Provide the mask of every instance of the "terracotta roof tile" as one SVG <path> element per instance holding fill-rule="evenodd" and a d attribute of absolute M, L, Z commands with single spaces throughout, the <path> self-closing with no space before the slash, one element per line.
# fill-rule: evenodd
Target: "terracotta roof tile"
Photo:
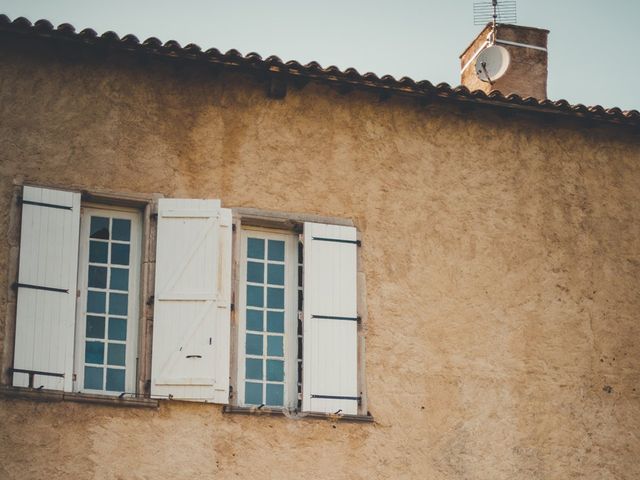
<path fill-rule="evenodd" d="M 136 36 L 129 34 L 121 38 L 113 31 L 106 32 L 100 36 L 92 29 L 85 29 L 78 33 L 72 25 L 64 23 L 55 28 L 48 20 L 39 20 L 33 24 L 22 16 L 11 21 L 6 15 L 0 15 L 0 32 L 44 38 L 57 38 L 89 44 L 105 44 L 115 49 L 182 58 L 225 65 L 231 68 L 245 68 L 257 70 L 277 70 L 295 76 L 365 88 L 381 89 L 402 95 L 408 95 L 445 98 L 465 102 L 470 102 L 542 112 L 548 114 L 562 114 L 640 127 L 640 113 L 637 109 L 624 111 L 617 107 L 606 109 L 599 105 L 588 107 L 581 104 L 573 105 L 563 99 L 554 102 L 547 99 L 539 100 L 531 97 L 523 98 L 516 94 L 505 95 L 496 91 L 489 94 L 479 90 L 471 92 L 466 86 L 452 87 L 446 83 L 433 84 L 426 80 L 416 81 L 406 76 L 398 80 L 390 75 L 378 76 L 371 72 L 360 74 L 355 68 L 348 68 L 343 71 L 334 65 L 324 68 L 315 61 L 303 65 L 296 61 L 289 61 L 285 63 L 277 56 L 270 56 L 264 59 L 258 54 L 253 52 L 243 56 L 238 50 L 232 49 L 223 54 L 217 49 L 213 48 L 204 51 L 197 45 L 191 43 L 183 47 L 174 39 L 163 44 L 159 39 L 152 37 L 141 42 Z"/>

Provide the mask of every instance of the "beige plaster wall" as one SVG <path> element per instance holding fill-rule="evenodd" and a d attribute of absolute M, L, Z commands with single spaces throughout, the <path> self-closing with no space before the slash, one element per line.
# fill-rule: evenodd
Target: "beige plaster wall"
<path fill-rule="evenodd" d="M 301 90 L 290 89 L 284 101 L 266 98 L 265 87 L 250 77 L 160 65 L 43 51 L 35 54 L 4 45 L 0 50 L 0 272 L 8 268 L 8 213 L 14 180 L 177 196 L 222 198 L 223 204 L 353 218 L 362 233 L 369 315 L 366 336 L 366 374 L 373 425 L 222 414 L 219 406 L 164 401 L 158 411 L 66 403 L 41 403 L 0 397 L 0 478 L 117 478 L 128 479 L 246 478 L 613 479 L 640 478 L 639 310 L 640 306 L 640 141 L 637 135 L 616 127 L 585 128 L 576 122 L 549 122 L 524 116 L 502 116 L 487 109 L 462 112 L 455 105 L 419 107 L 415 102 L 395 98 L 379 104 L 376 95 L 358 92 L 345 95 L 311 83 Z M 4 333 L 10 274 L 0 275 L 0 335 Z"/>

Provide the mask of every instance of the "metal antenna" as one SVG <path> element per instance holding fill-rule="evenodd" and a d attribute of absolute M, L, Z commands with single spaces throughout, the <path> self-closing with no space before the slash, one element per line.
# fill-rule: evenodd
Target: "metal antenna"
<path fill-rule="evenodd" d="M 475 2 L 473 6 L 474 25 L 485 25 L 490 22 L 493 24 L 494 30 L 496 25 L 500 23 L 506 23 L 513 24 L 517 22 L 516 0 L 490 0 L 492 1 L 485 0 L 483 1 Z"/>
<path fill-rule="evenodd" d="M 498 4 L 497 0 L 492 0 L 493 12 L 493 30 L 495 31 L 496 26 L 497 22 L 497 4 Z"/>

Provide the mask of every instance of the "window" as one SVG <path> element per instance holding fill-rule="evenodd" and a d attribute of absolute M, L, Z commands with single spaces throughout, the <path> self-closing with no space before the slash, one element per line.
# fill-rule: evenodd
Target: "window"
<path fill-rule="evenodd" d="M 288 220 L 289 231 L 256 226 L 260 223 L 249 217 L 239 220 L 237 298 L 237 395 L 234 400 L 239 407 L 278 408 L 310 412 L 357 414 L 361 403 L 358 373 L 357 250 L 359 244 L 354 227 Z"/>
<path fill-rule="evenodd" d="M 138 287 L 140 256 L 140 213 L 124 210 L 109 210 L 101 208 L 83 208 L 81 216 L 79 272 L 78 284 L 79 296 L 76 326 L 75 390 L 97 393 L 117 394 L 135 391 L 135 365 L 137 341 L 137 325 L 139 296 Z"/>
<path fill-rule="evenodd" d="M 135 385 L 149 385 L 145 392 L 153 399 L 174 399 L 230 405 L 243 409 L 263 408 L 352 415 L 363 413 L 359 336 L 357 253 L 359 244 L 355 227 L 280 215 L 264 220 L 237 210 L 234 224 L 232 209 L 222 208 L 220 200 L 180 199 L 158 199 L 155 262 L 144 255 L 143 223 L 151 211 L 94 203 L 81 204 L 80 193 L 24 186 L 13 375 L 14 385 L 105 395 L 139 392 Z M 149 322 L 139 326 L 138 318 L 145 318 Z M 147 279 L 154 279 L 153 292 Z"/>
<path fill-rule="evenodd" d="M 289 233 L 268 233 L 264 231 L 242 229 L 239 302 L 238 343 L 241 357 L 238 362 L 239 370 L 238 397 L 244 405 L 283 407 L 295 407 L 297 402 L 298 367 L 297 356 L 298 282 L 297 235 Z"/>
<path fill-rule="evenodd" d="M 133 209 L 104 207 L 99 205 L 82 206 L 80 193 L 25 186 L 23 190 L 17 308 L 13 376 L 14 385 L 41 387 L 48 389 L 116 395 L 135 392 L 139 301 L 141 234 L 141 213 Z"/>

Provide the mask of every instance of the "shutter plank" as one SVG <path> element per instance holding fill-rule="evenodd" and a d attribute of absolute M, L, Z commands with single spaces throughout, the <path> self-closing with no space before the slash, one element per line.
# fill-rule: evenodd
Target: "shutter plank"
<path fill-rule="evenodd" d="M 304 289 L 303 364 L 303 410 L 330 413 L 357 414 L 358 407 L 357 360 L 357 320 L 357 306 L 357 233 L 355 228 L 311 223 L 304 223 Z"/>
<path fill-rule="evenodd" d="M 62 206 L 71 207 L 71 210 L 28 204 L 23 205 L 22 216 L 19 270 L 18 283 L 68 290 L 68 293 L 19 287 L 17 303 L 14 368 L 64 374 L 64 378 L 36 375 L 33 386 L 49 389 L 72 391 L 73 354 L 77 277 L 80 207 L 80 194 L 76 193 L 25 186 L 23 192 L 23 200 Z M 28 374 L 14 373 L 14 386 L 28 386 Z"/>
<path fill-rule="evenodd" d="M 158 228 L 157 241 L 151 395 L 157 398 L 171 397 L 184 400 L 228 403 L 229 336 L 229 298 L 223 294 L 230 289 L 231 256 L 223 253 L 230 250 L 231 240 L 230 210 L 220 208 L 219 200 L 161 199 L 158 206 Z"/>

